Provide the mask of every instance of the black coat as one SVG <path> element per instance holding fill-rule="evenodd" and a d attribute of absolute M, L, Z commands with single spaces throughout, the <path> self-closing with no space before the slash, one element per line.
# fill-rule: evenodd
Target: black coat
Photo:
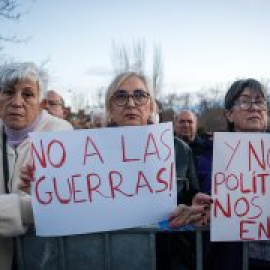
<path fill-rule="evenodd" d="M 175 137 L 174 139 L 175 153 L 175 160 L 177 180 L 177 199 L 178 203 L 191 204 L 192 198 L 199 190 L 199 186 L 197 177 L 194 164 L 192 152 L 189 146 L 183 141 Z"/>

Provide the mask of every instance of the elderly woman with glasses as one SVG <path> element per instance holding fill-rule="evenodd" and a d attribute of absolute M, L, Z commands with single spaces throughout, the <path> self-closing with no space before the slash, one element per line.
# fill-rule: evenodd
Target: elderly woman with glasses
<path fill-rule="evenodd" d="M 157 110 L 154 95 L 146 79 L 143 75 L 132 72 L 125 72 L 118 75 L 111 83 L 107 90 L 105 98 L 106 121 L 107 126 L 141 126 L 156 123 L 157 116 L 156 118 Z M 189 191 L 184 188 L 183 183 L 179 183 L 178 188 L 178 202 L 181 203 L 191 204 L 192 198 L 198 191 L 198 183 L 193 163 L 191 151 L 187 145 L 176 137 L 174 141 L 175 145 L 176 167 L 177 178 L 188 180 Z M 171 220 L 171 225 L 176 227 L 188 221 L 190 217 L 185 216 L 184 212 L 188 215 L 191 214 L 190 210 L 183 206 L 175 210 L 174 217 L 176 218 Z M 199 201 L 205 200 L 205 203 L 209 203 L 209 196 L 201 194 L 194 199 L 195 205 Z M 194 221 L 192 217 L 189 221 Z M 199 208 L 199 213 L 201 209 Z"/>
<path fill-rule="evenodd" d="M 106 118 L 107 126 L 142 126 L 155 123 L 159 119 L 155 116 L 158 112 L 154 95 L 151 89 L 148 85 L 146 78 L 142 75 L 134 72 L 124 72 L 117 76 L 113 81 L 108 88 L 105 99 Z M 177 181 L 177 196 L 179 205 L 171 216 L 170 227 L 176 227 L 188 223 L 206 224 L 205 205 L 210 205 L 210 196 L 199 193 L 197 196 L 193 196 L 198 192 L 198 184 L 193 162 L 191 150 L 186 143 L 176 138 L 174 140 L 175 148 L 176 170 L 177 178 L 183 181 Z M 189 251 L 188 257 L 192 258 L 190 245 L 185 245 L 186 240 L 177 238 L 174 242 L 168 235 L 157 234 L 157 264 L 162 267 L 166 265 L 166 269 L 170 269 L 171 265 L 188 264 L 179 260 L 179 252 L 183 253 L 184 249 Z M 177 243 L 181 243 L 181 249 Z M 168 248 L 172 250 L 168 253 Z M 191 206 L 193 198 L 193 205 Z"/>
<path fill-rule="evenodd" d="M 266 90 L 262 84 L 256 80 L 252 79 L 248 79 L 244 80 L 238 80 L 232 84 L 225 97 L 225 110 L 229 131 L 240 132 L 266 132 L 268 120 L 267 97 Z M 270 269 L 270 246 L 269 242 L 261 242 L 255 243 L 249 243 L 250 269 Z"/>
<path fill-rule="evenodd" d="M 268 119 L 267 98 L 266 90 L 262 84 L 258 81 L 250 78 L 235 81 L 228 90 L 225 96 L 225 116 L 227 120 L 228 127 L 228 131 L 235 132 L 266 132 Z M 209 242 L 205 244 L 208 246 L 205 258 L 205 269 L 242 269 L 242 243 L 232 242 L 223 242 L 209 243 Z M 266 242 L 251 243 L 249 245 L 250 269 L 270 269 L 270 245 Z M 212 168 L 204 168 L 211 172 Z"/>
<path fill-rule="evenodd" d="M 239 80 L 233 83 L 227 93 L 225 97 L 225 112 L 228 123 L 228 130 L 238 132 L 265 132 L 267 128 L 267 95 L 265 89 L 261 83 L 253 79 L 248 79 L 246 80 Z"/>
<path fill-rule="evenodd" d="M 107 125 L 128 126 L 141 125 L 145 125 L 153 123 L 154 119 L 155 110 L 155 106 L 156 106 L 149 89 L 147 85 L 146 79 L 141 75 L 131 72 L 121 74 L 116 77 L 109 87 L 106 93 L 105 101 L 106 111 L 106 117 Z"/>
<path fill-rule="evenodd" d="M 0 131 L 0 160 L 2 164 L 0 171 L 0 269 L 16 269 L 16 258 L 12 256 L 15 248 L 12 237 L 22 234 L 26 231 L 28 225 L 33 224 L 33 217 L 30 196 L 17 188 L 20 181 L 20 175 L 22 167 L 27 165 L 30 161 L 30 141 L 28 137 L 29 132 L 38 131 L 67 130 L 72 129 L 72 126 L 67 122 L 52 116 L 43 110 L 42 100 L 43 94 L 47 89 L 47 73 L 32 63 L 12 63 L 4 65 L 0 69 L 0 106 L 1 110 Z"/>

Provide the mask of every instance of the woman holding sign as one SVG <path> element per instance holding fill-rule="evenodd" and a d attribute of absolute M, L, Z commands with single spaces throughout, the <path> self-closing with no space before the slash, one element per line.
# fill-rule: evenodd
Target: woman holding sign
<path fill-rule="evenodd" d="M 145 77 L 140 74 L 132 72 L 126 72 L 117 76 L 110 85 L 107 91 L 105 103 L 107 126 L 142 126 L 156 123 L 156 105 L 153 93 L 149 87 Z M 178 181 L 177 186 L 178 196 L 178 203 L 182 203 L 177 208 L 173 214 L 170 223 L 170 227 L 177 227 L 184 224 L 191 223 L 196 223 L 202 225 L 207 223 L 207 216 L 205 211 L 209 209 L 210 201 L 210 197 L 205 194 L 198 193 L 198 184 L 193 162 L 191 151 L 187 145 L 176 137 L 174 140 L 175 148 L 176 172 L 177 178 L 186 179 L 189 189 L 185 189 L 183 181 Z M 183 248 L 183 241 L 177 237 L 175 241 L 171 241 L 172 239 L 161 236 L 160 240 L 167 245 L 167 241 L 170 240 L 171 252 L 176 254 L 172 257 L 171 254 L 164 254 L 166 247 L 160 247 L 164 250 L 156 257 L 161 257 L 162 263 L 166 263 L 166 269 L 170 268 L 169 264 L 178 265 L 180 257 L 178 253 L 181 252 L 183 258 L 191 257 L 190 245 Z M 180 249 L 176 242 L 182 243 Z M 189 253 L 187 256 L 183 255 L 184 252 Z M 184 263 L 189 266 L 190 262 Z M 194 197 L 195 193 L 199 194 Z M 193 206 L 187 206 L 192 204 L 193 201 Z M 157 244 L 161 243 L 157 240 Z M 168 256 L 171 258 L 163 258 Z"/>
<path fill-rule="evenodd" d="M 106 110 L 105 121 L 107 126 L 142 126 L 156 123 L 157 119 L 157 115 L 156 103 L 151 90 L 144 76 L 133 72 L 126 72 L 117 76 L 108 88 L 105 99 L 105 104 Z M 178 185 L 178 202 L 182 204 L 175 211 L 171 220 L 171 227 L 177 227 L 184 224 L 196 222 L 200 224 L 206 222 L 205 217 L 200 214 L 205 212 L 205 206 L 210 206 L 210 197 L 205 194 L 198 193 L 198 183 L 193 163 L 193 160 L 191 151 L 187 144 L 180 140 L 175 138 L 176 173 L 178 178 L 186 179 L 189 187 L 186 191 L 182 185 Z M 22 171 L 21 178 L 21 189 L 29 193 L 30 182 L 31 178 L 31 169 L 27 171 L 26 169 Z M 192 207 L 186 206 L 192 204 Z"/>
<path fill-rule="evenodd" d="M 39 131 L 68 130 L 72 129 L 71 125 L 67 122 L 58 118 L 51 116 L 47 112 L 42 110 L 42 100 L 43 92 L 47 90 L 47 74 L 32 63 L 13 63 L 2 66 L 0 70 L 0 104 L 1 112 L 0 129 L 1 164 L 0 175 L 0 269 L 16 269 L 16 259 L 12 252 L 15 250 L 13 237 L 25 233 L 27 226 L 33 223 L 33 217 L 30 196 L 18 189 L 18 185 L 20 178 L 20 172 L 22 167 L 29 163 L 30 142 L 28 136 L 28 132 Z"/>
<path fill-rule="evenodd" d="M 266 132 L 268 119 L 267 108 L 267 96 L 266 91 L 262 84 L 256 80 L 252 79 L 247 79 L 243 80 L 238 80 L 233 83 L 225 95 L 225 114 L 228 126 L 228 131 L 237 132 Z M 236 242 L 220 242 L 210 243 L 208 242 L 207 252 L 205 258 L 205 269 L 236 269 L 242 269 L 242 243 Z M 249 243 L 250 269 L 270 269 L 270 245 L 266 242 Z M 210 170 L 211 172 L 212 168 L 204 168 Z"/>
<path fill-rule="evenodd" d="M 106 119 L 107 126 L 142 126 L 156 123 L 156 106 L 155 99 L 146 79 L 143 75 L 132 72 L 125 72 L 117 76 L 113 81 L 108 88 L 105 99 Z M 198 182 L 193 164 L 191 151 L 187 145 L 182 141 L 176 138 L 174 141 L 175 145 L 176 167 L 177 178 L 187 179 L 189 188 L 187 192 L 182 185 L 178 185 L 178 202 L 191 205 L 193 196 L 198 192 Z M 200 198 L 208 200 L 209 196 L 200 194 L 197 201 L 195 198 L 194 202 L 198 202 Z M 178 222 L 173 222 L 170 224 L 177 226 L 182 224 L 178 224 Z M 182 215 L 176 211 L 175 215 Z"/>
<path fill-rule="evenodd" d="M 133 72 L 127 72 L 119 75 L 115 78 L 107 90 L 105 103 L 106 109 L 106 120 L 107 126 L 143 126 L 155 123 L 157 118 L 156 115 L 156 104 L 151 89 L 149 88 L 145 78 L 141 75 Z M 210 205 L 210 200 L 209 196 L 201 194 L 194 196 L 197 192 L 198 188 L 197 180 L 194 169 L 191 151 L 187 145 L 183 142 L 175 138 L 176 167 L 177 177 L 179 177 L 187 179 L 190 189 L 186 192 L 189 196 L 185 196 L 183 187 L 179 184 L 179 202 L 182 204 L 177 207 L 170 222 L 171 227 L 176 227 L 186 223 L 195 222 L 201 223 L 206 221 L 205 208 L 205 204 Z M 22 185 L 25 189 L 29 189 L 30 177 L 26 170 L 22 174 Z M 193 200 L 193 206 L 184 205 L 183 203 L 191 204 Z"/>
<path fill-rule="evenodd" d="M 247 79 L 245 80 L 238 80 L 232 84 L 225 97 L 225 110 L 229 131 L 240 132 L 266 132 L 268 119 L 267 97 L 266 90 L 261 83 L 253 79 Z M 249 243 L 250 269 L 270 269 L 270 246 L 268 242 L 261 242 L 254 243 Z"/>

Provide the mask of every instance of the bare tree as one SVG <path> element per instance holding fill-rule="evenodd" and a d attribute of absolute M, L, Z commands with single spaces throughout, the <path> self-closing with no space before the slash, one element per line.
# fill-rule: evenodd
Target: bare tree
<path fill-rule="evenodd" d="M 223 108 L 209 108 L 209 109 L 199 116 L 198 122 L 199 124 L 199 128 L 200 130 L 205 132 L 209 132 L 226 131 L 227 127 L 227 122 L 225 117 L 224 110 Z"/>
<path fill-rule="evenodd" d="M 30 37 L 19 37 L 14 34 L 15 35 L 13 35 L 9 33 L 8 34 L 4 32 L 5 27 L 1 27 L 1 23 L 2 25 L 7 21 L 9 21 L 18 22 L 21 18 L 23 16 L 28 12 L 28 8 L 25 8 L 26 5 L 24 1 L 20 0 L 0 0 L 0 61 L 3 62 L 8 60 L 9 62 L 9 59 L 5 59 L 4 48 L 6 44 L 10 42 L 15 43 L 25 42 L 29 41 Z M 31 2 L 35 2 L 35 0 L 31 0 Z"/>
<path fill-rule="evenodd" d="M 191 101 L 192 101 L 192 95 L 189 93 L 182 93 L 180 94 L 172 93 L 163 97 L 165 107 L 172 108 L 176 109 L 174 110 L 187 109 L 191 109 L 192 105 L 193 105 Z"/>
<path fill-rule="evenodd" d="M 269 96 L 270 84 L 270 79 L 268 78 L 262 78 L 260 81 L 265 88 Z"/>
<path fill-rule="evenodd" d="M 209 101 L 205 95 L 201 93 L 197 93 L 199 94 L 197 96 L 199 100 L 198 105 L 198 110 L 197 110 L 199 115 L 201 115 L 205 112 L 209 110 L 211 108 L 211 104 L 210 106 Z"/>
<path fill-rule="evenodd" d="M 18 0 L 0 0 L 0 21 L 9 20 L 17 21 L 20 19 L 22 15 L 22 11 L 20 11 L 20 7 L 19 2 Z M 13 36 L 9 36 L 5 35 L 2 33 L 0 33 L 0 50 L 2 50 L 4 46 L 3 43 L 6 42 L 16 42 L 20 41 L 17 37 Z"/>
<path fill-rule="evenodd" d="M 17 20 L 21 17 L 22 13 L 18 11 L 19 5 L 19 4 L 18 0 L 0 0 L 0 18 L 8 19 Z"/>
<path fill-rule="evenodd" d="M 100 87 L 97 92 L 97 96 L 98 106 L 99 108 L 103 108 L 104 107 L 104 103 L 105 97 L 104 98 L 105 93 L 105 89 L 104 87 Z"/>
<path fill-rule="evenodd" d="M 144 73 L 145 57 L 145 47 L 143 39 L 142 41 L 138 41 L 133 43 L 132 49 L 133 49 L 131 54 L 131 52 L 128 48 L 128 47 L 123 44 L 121 46 L 117 46 L 114 42 L 112 44 L 113 48 L 113 52 L 112 56 L 114 70 L 116 74 L 120 73 L 120 72 L 133 70 L 141 74 Z"/>
<path fill-rule="evenodd" d="M 217 86 L 211 86 L 211 87 L 207 89 L 203 89 L 199 92 L 197 94 L 197 99 L 198 101 L 197 106 L 197 110 L 200 115 L 204 114 L 206 112 L 211 109 L 216 108 L 222 108 L 223 106 L 223 91 L 221 90 L 223 87 L 219 85 L 215 85 Z"/>
<path fill-rule="evenodd" d="M 163 68 L 161 54 L 161 47 L 155 47 L 154 50 L 153 59 L 153 63 L 152 82 L 153 90 L 154 92 L 156 97 L 159 97 L 160 93 L 161 94 L 163 78 Z"/>
<path fill-rule="evenodd" d="M 173 108 L 171 107 L 175 107 L 176 103 L 175 105 L 175 102 L 177 98 L 177 94 L 175 93 L 171 93 L 173 94 L 169 94 L 162 98 L 164 99 L 161 100 L 165 101 L 165 102 L 166 107 Z"/>
<path fill-rule="evenodd" d="M 129 71 L 134 71 L 140 74 L 146 74 L 145 68 L 146 64 L 146 48 L 144 40 L 140 40 L 133 43 L 132 47 L 133 49 L 132 51 L 128 50 L 127 46 L 123 44 L 121 46 L 117 46 L 113 41 L 112 46 L 112 63 L 113 69 L 115 74 L 119 74 L 120 72 Z M 152 82 L 152 86 L 155 94 L 158 96 L 161 94 L 162 87 L 163 73 L 163 68 L 161 58 L 161 48 L 156 46 L 154 49 L 153 57 L 151 82 Z"/>
<path fill-rule="evenodd" d="M 144 72 L 145 66 L 145 44 L 144 40 L 140 41 L 136 42 L 138 43 L 134 43 L 133 48 L 133 62 L 132 69 L 141 74 L 145 73 Z"/>
<path fill-rule="evenodd" d="M 179 98 L 180 104 L 179 105 L 184 109 L 190 109 L 192 105 L 191 103 L 192 97 L 191 99 L 191 94 L 187 92 L 185 93 L 184 93 L 180 95 L 179 94 Z"/>
<path fill-rule="evenodd" d="M 84 109 L 86 106 L 87 108 L 88 102 L 89 104 L 88 99 L 84 93 L 78 93 L 80 94 L 73 92 L 71 93 L 73 93 L 72 102 L 72 108 L 76 111 L 78 111 Z"/>
<path fill-rule="evenodd" d="M 117 74 L 126 70 L 129 70 L 130 68 L 130 62 L 129 55 L 127 49 L 124 45 L 118 46 L 113 42 L 112 45 L 113 52 L 112 55 L 112 60 L 114 73 Z"/>

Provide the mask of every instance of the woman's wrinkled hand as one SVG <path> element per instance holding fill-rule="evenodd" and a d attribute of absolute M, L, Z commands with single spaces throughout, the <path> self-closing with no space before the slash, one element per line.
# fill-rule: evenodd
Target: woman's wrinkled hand
<path fill-rule="evenodd" d="M 33 165 L 27 165 L 21 168 L 20 176 L 21 180 L 19 183 L 19 189 L 29 194 L 30 194 L 30 184 L 33 180 L 34 182 L 34 169 Z"/>
<path fill-rule="evenodd" d="M 192 205 L 190 206 L 183 204 L 178 205 L 174 212 L 173 213 L 170 219 L 170 226 L 173 228 L 179 227 L 187 224 L 199 226 L 205 226 L 209 224 L 210 222 L 210 208 L 213 201 L 210 195 L 202 193 L 197 193 L 194 197 L 192 201 Z"/>
<path fill-rule="evenodd" d="M 198 205 L 210 206 L 211 205 L 213 201 L 210 195 L 203 193 L 199 192 L 193 197 L 192 204 L 193 206 Z"/>
<path fill-rule="evenodd" d="M 179 204 L 173 213 L 170 219 L 170 227 L 175 228 L 185 225 L 190 224 L 200 226 L 204 225 L 206 213 L 204 207 L 205 206 L 190 206 L 182 204 Z"/>

